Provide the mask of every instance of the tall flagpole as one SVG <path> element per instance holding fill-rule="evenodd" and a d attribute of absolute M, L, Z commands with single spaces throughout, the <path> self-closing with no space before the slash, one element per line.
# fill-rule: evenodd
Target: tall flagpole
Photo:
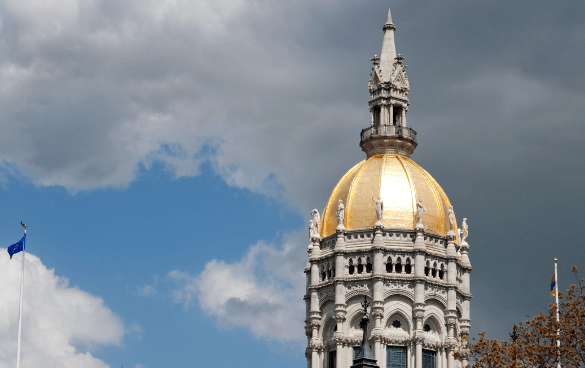
<path fill-rule="evenodd" d="M 26 225 L 20 223 L 24 228 L 24 235 L 25 239 L 23 245 L 22 263 L 21 278 L 20 297 L 19 320 L 18 334 L 17 355 L 17 368 L 20 368 L 21 343 L 22 324 L 23 306 L 23 299 L 24 277 L 24 270 L 26 235 Z"/>
<path fill-rule="evenodd" d="M 558 292 L 559 284 L 557 274 L 557 258 L 554 258 L 555 266 L 555 290 L 556 312 L 556 319 L 558 324 L 560 322 L 559 315 L 559 303 Z M 557 331 L 557 344 L 559 359 L 560 357 L 560 341 L 559 337 L 560 335 L 560 331 L 558 328 Z M 557 368 L 561 368 L 560 359 L 557 363 Z"/>

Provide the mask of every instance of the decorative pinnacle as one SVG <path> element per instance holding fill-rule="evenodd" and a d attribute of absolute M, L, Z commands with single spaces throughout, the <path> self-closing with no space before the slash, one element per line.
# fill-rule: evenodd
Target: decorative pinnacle
<path fill-rule="evenodd" d="M 394 30 L 396 29 L 394 23 L 393 25 L 391 15 L 391 11 L 389 8 L 388 14 L 387 21 L 385 25 L 383 26 L 383 30 L 390 29 Z"/>
<path fill-rule="evenodd" d="M 392 23 L 391 14 L 391 9 L 389 9 L 388 14 L 387 20 L 386 24 L 394 24 Z"/>
<path fill-rule="evenodd" d="M 399 54 L 395 57 L 396 63 L 400 64 L 403 64 L 404 57 L 400 54 Z"/>
<path fill-rule="evenodd" d="M 373 63 L 375 65 L 379 65 L 380 61 L 380 58 L 376 55 L 374 55 L 374 57 L 370 59 Z"/>

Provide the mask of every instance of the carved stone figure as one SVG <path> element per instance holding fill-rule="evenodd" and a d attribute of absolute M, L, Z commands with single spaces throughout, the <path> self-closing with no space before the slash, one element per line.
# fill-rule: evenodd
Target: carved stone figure
<path fill-rule="evenodd" d="M 376 208 L 377 220 L 376 225 L 382 225 L 383 219 L 383 199 L 382 201 L 381 196 L 376 200 L 372 194 L 372 199 L 376 204 Z"/>
<path fill-rule="evenodd" d="M 311 228 L 312 226 L 311 235 L 311 239 L 320 237 L 320 223 L 321 221 L 319 212 L 316 208 L 311 211 L 311 215 L 313 216 L 313 220 L 311 220 Z"/>
<path fill-rule="evenodd" d="M 468 227 L 466 218 L 464 218 L 462 224 L 462 237 L 461 241 L 464 242 L 466 242 L 466 238 L 468 237 Z"/>
<path fill-rule="evenodd" d="M 418 199 L 420 200 L 416 203 L 417 209 L 417 225 L 422 225 L 422 222 L 423 212 L 427 210 L 422 204 L 422 199 Z"/>
<path fill-rule="evenodd" d="M 462 244 L 462 237 L 461 239 L 462 230 L 460 229 L 458 229 L 458 244 Z"/>
<path fill-rule="evenodd" d="M 454 228 L 455 218 L 453 208 L 453 206 L 451 205 L 448 211 L 448 215 L 450 224 L 450 230 L 453 230 Z"/>
<path fill-rule="evenodd" d="M 337 217 L 338 227 L 343 227 L 344 219 L 344 204 L 342 200 L 340 198 L 338 205 L 338 207 L 336 213 Z"/>
<path fill-rule="evenodd" d="M 313 220 L 310 220 L 309 223 L 309 237 L 311 241 L 315 236 L 314 229 Z"/>

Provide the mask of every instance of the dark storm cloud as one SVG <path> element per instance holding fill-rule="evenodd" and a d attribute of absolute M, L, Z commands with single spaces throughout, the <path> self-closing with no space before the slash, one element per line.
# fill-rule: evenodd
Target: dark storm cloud
<path fill-rule="evenodd" d="M 411 88 L 408 124 L 419 132 L 419 146 L 412 158 L 430 172 L 446 190 L 460 218 L 467 217 L 470 225 L 474 328 L 505 336 L 512 322 L 547 308 L 547 291 L 554 255 L 560 259 L 560 282 L 568 281 L 570 265 L 585 261 L 578 237 L 585 199 L 582 193 L 585 128 L 582 122 L 585 78 L 584 59 L 585 26 L 580 18 L 585 6 L 577 1 L 558 3 L 527 1 L 506 2 L 422 1 L 271 2 L 221 1 L 134 2 L 130 1 L 46 1 L 38 10 L 21 1 L 0 1 L 0 127 L 0 157 L 10 169 L 15 166 L 39 185 L 61 185 L 73 191 L 129 184 L 142 168 L 161 161 L 177 176 L 196 175 L 202 160 L 208 159 L 229 184 L 273 196 L 284 195 L 285 204 L 306 214 L 314 207 L 322 209 L 332 188 L 346 170 L 364 157 L 358 146 L 358 131 L 369 124 L 367 84 L 373 55 L 381 53 L 382 29 L 388 7 L 392 6 L 398 52 L 405 56 Z M 210 157 L 201 154 L 204 143 L 215 147 Z"/>

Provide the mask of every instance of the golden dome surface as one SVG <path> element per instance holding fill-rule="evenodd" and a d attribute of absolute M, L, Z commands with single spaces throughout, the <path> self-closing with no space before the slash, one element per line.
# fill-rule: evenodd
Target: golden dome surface
<path fill-rule="evenodd" d="M 404 155 L 390 154 L 379 154 L 362 161 L 349 170 L 338 183 L 332 193 L 323 213 L 321 225 L 321 236 L 325 237 L 335 233 L 337 225 L 336 212 L 339 200 L 343 200 L 345 207 L 344 228 L 348 230 L 367 228 L 372 228 L 377 220 L 375 203 L 372 199 L 372 194 L 377 200 L 380 196 L 383 201 L 383 224 L 385 228 L 413 229 L 416 225 L 416 202 L 421 198 L 423 206 L 427 209 L 424 213 L 422 222 L 425 227 L 425 231 L 445 236 L 449 230 L 448 210 L 451 205 L 447 196 L 431 175 L 413 161 Z M 455 221 L 454 230 L 457 235 L 457 226 Z"/>

